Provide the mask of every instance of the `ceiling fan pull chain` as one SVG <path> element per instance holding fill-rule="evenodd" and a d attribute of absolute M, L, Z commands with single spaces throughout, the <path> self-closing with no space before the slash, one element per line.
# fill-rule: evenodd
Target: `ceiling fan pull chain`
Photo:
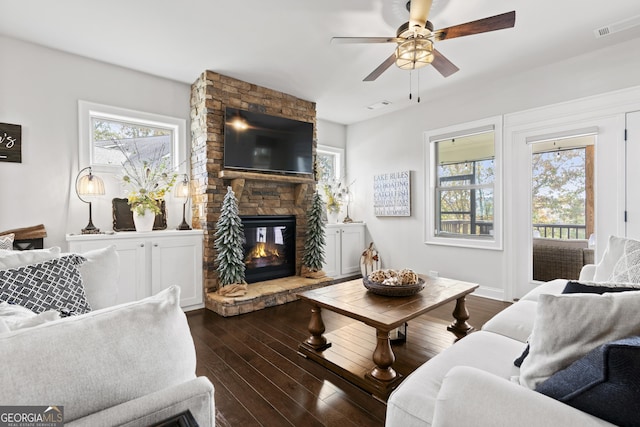
<path fill-rule="evenodd" d="M 417 103 L 420 103 L 420 71 L 418 71 L 417 76 L 417 90 L 418 92 Z"/>
<path fill-rule="evenodd" d="M 412 98 L 412 73 L 410 70 L 409 75 L 409 83 L 410 88 L 409 95 L 409 100 L 413 99 Z"/>

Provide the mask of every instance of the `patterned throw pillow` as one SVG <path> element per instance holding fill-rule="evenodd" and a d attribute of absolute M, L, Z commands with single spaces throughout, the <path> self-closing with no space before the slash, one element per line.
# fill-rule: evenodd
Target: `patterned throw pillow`
<path fill-rule="evenodd" d="M 85 259 L 78 255 L 69 255 L 63 257 L 50 260 L 17 268 L 0 271 L 0 300 L 13 304 L 17 304 L 27 308 L 36 313 L 40 313 L 52 309 L 57 310 L 64 314 L 81 314 L 91 311 L 91 307 L 87 301 L 78 267 Z"/>
<path fill-rule="evenodd" d="M 640 241 L 630 240 L 626 240 L 624 243 L 624 250 L 622 255 L 615 265 L 609 280 L 610 282 L 623 283 L 640 283 Z"/>
<path fill-rule="evenodd" d="M 8 234 L 6 235 L 0 236 L 0 249 L 5 250 L 13 250 L 13 248 L 14 234 Z"/>

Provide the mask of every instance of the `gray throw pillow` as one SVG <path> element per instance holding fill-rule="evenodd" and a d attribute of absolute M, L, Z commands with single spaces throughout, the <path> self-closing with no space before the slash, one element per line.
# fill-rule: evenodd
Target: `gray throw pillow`
<path fill-rule="evenodd" d="M 635 336 L 601 345 L 565 369 L 558 372 L 537 387 L 537 391 L 578 409 L 619 426 L 635 426 L 639 425 L 638 414 L 640 395 L 640 336 Z"/>
<path fill-rule="evenodd" d="M 63 315 L 76 314 L 82 314 L 92 310 L 86 299 L 81 277 L 78 267 L 85 259 L 78 255 L 69 255 L 38 263 L 7 270 L 0 270 L 0 300 L 13 304 L 17 304 L 27 308 L 36 313 L 40 313 L 52 309 L 60 311 Z"/>

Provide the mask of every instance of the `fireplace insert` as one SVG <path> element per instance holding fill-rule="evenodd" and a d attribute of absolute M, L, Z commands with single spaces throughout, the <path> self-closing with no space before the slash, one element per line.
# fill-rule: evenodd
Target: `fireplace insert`
<path fill-rule="evenodd" d="M 241 216 L 245 237 L 245 244 L 243 245 L 245 269 L 245 280 L 250 283 L 291 276 L 295 275 L 296 234 L 295 227 L 296 223 L 295 216 Z"/>

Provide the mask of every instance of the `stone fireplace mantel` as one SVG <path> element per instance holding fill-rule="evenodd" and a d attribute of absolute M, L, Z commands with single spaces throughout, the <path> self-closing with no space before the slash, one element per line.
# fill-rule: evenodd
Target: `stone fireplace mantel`
<path fill-rule="evenodd" d="M 218 174 L 218 178 L 231 180 L 231 186 L 236 198 L 240 199 L 247 180 L 262 181 L 266 181 L 295 184 L 295 204 L 300 205 L 304 200 L 309 184 L 316 184 L 312 177 L 292 175 L 280 175 L 232 170 L 221 170 Z"/>

